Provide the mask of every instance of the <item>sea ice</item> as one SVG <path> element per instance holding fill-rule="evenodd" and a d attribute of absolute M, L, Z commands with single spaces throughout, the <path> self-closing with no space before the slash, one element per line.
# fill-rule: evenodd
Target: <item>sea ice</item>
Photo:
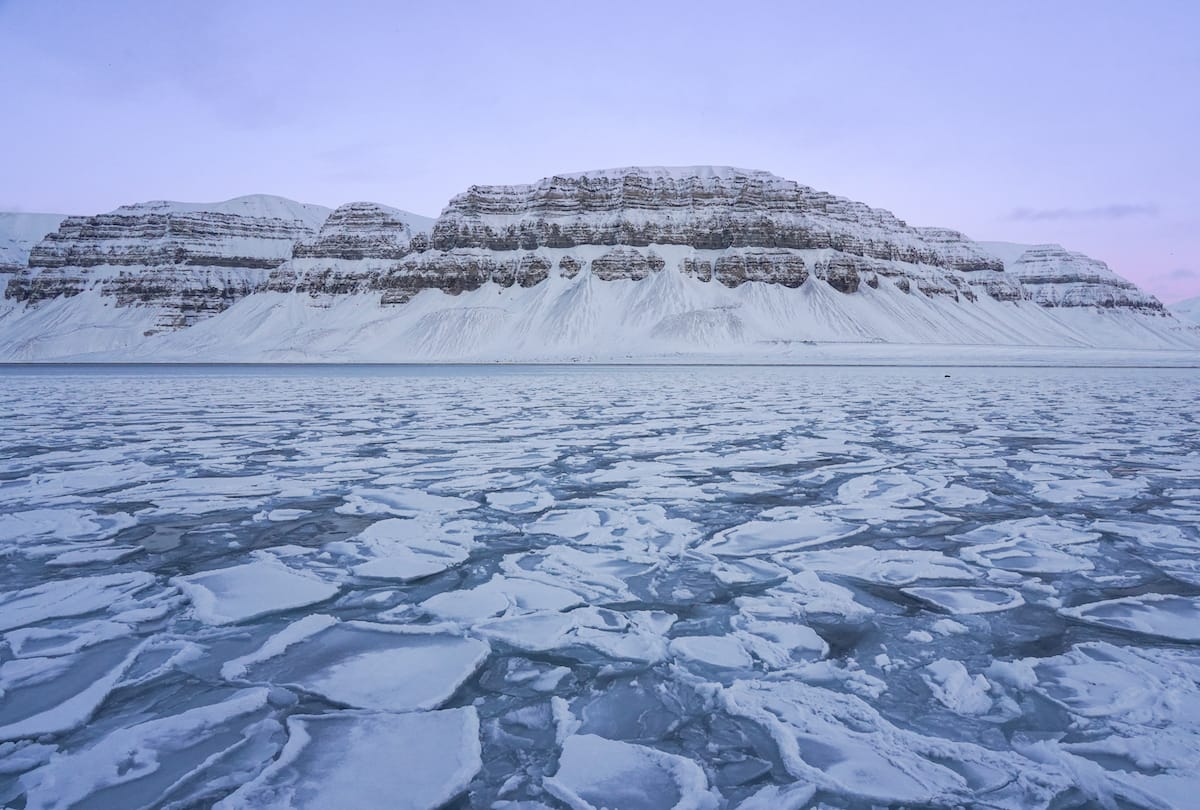
<path fill-rule="evenodd" d="M 669 650 L 672 655 L 699 664 L 721 669 L 747 669 L 752 667 L 753 661 L 742 645 L 734 636 L 685 636 L 673 639 L 670 643 Z"/>
<path fill-rule="evenodd" d="M 478 715 L 473 707 L 399 714 L 376 712 L 343 711 L 319 716 L 296 715 L 287 719 L 288 740 L 279 756 L 259 776 L 216 805 L 217 810 L 331 810 L 338 808 L 369 810 L 436 810 L 464 791 L 481 766 Z"/>
<path fill-rule="evenodd" d="M 260 688 L 239 691 L 223 700 L 190 708 L 178 714 L 154 718 L 118 728 L 83 748 L 56 753 L 42 766 L 21 776 L 20 781 L 26 792 L 28 810 L 61 810 L 78 805 L 102 790 L 108 807 L 136 807 L 153 804 L 155 798 L 189 776 L 218 760 L 221 754 L 242 744 L 253 733 L 246 728 L 268 707 L 268 689 Z"/>
<path fill-rule="evenodd" d="M 512 514 L 526 514 L 540 512 L 555 504 L 555 499 L 552 495 L 544 490 L 516 490 L 487 493 L 486 500 L 488 505 L 495 509 Z"/>
<path fill-rule="evenodd" d="M 503 615 L 549 611 L 560 611 L 585 604 L 575 592 L 534 580 L 497 575 L 487 582 L 475 588 L 442 592 L 422 602 L 419 608 L 441 619 L 470 623 Z"/>
<path fill-rule="evenodd" d="M 1144 594 L 1146 595 L 1106 600 L 1059 610 L 1063 615 L 1097 625 L 1185 642 L 1200 642 L 1200 597 L 1190 597 L 1160 594 Z"/>
<path fill-rule="evenodd" d="M 1059 574 L 1093 570 L 1094 564 L 1077 552 L 1070 553 L 1027 539 L 1018 539 L 1010 542 L 966 547 L 961 552 L 962 558 L 981 565 L 1022 573 Z"/>
<path fill-rule="evenodd" d="M 472 524 L 461 521 L 445 523 L 435 518 L 390 518 L 374 523 L 354 538 L 338 545 L 353 548 L 353 553 L 367 560 L 354 566 L 352 571 L 358 576 L 407 582 L 434 575 L 464 562 L 476 542 Z"/>
<path fill-rule="evenodd" d="M 824 516 L 810 511 L 791 509 L 779 509 L 763 513 L 770 520 L 753 520 L 719 532 L 700 546 L 701 550 L 721 556 L 744 557 L 791 551 L 841 540 L 858 532 L 861 528 L 841 520 Z"/>
<path fill-rule="evenodd" d="M 96 644 L 81 652 L 54 658 L 29 657 L 10 660 L 0 665 L 0 739 L 5 740 L 59 733 L 79 727 L 87 721 L 133 663 L 140 649 L 136 640 L 115 640 Z"/>
<path fill-rule="evenodd" d="M 1009 610 L 1023 605 L 1025 601 L 1019 592 L 1005 588 L 979 587 L 913 587 L 901 589 L 904 593 L 954 615 L 988 613 Z"/>
<path fill-rule="evenodd" d="M 402 626 L 362 622 L 331 623 L 306 617 L 301 627 L 292 626 L 266 642 L 262 650 L 238 661 L 230 662 L 225 672 L 242 681 L 287 685 L 320 696 L 342 706 L 397 712 L 437 708 L 450 698 L 487 658 L 490 646 L 478 640 Z"/>
<path fill-rule="evenodd" d="M 49 619 L 84 615 L 114 608 L 123 609 L 131 604 L 130 597 L 150 587 L 156 581 L 154 575 L 144 572 L 131 572 L 56 580 L 23 590 L 0 593 L 0 631 L 22 627 Z"/>
<path fill-rule="evenodd" d="M 171 581 L 191 600 L 196 617 L 204 623 L 217 625 L 241 622 L 272 613 L 308 606 L 330 599 L 338 593 L 339 587 L 311 575 L 300 573 L 281 564 L 267 559 L 259 559 L 252 562 L 175 578 Z"/>
<path fill-rule="evenodd" d="M 993 707 L 993 701 L 988 695 L 990 685 L 985 677 L 979 674 L 971 676 L 961 662 L 941 658 L 924 667 L 922 677 L 936 699 L 950 710 L 963 715 L 975 715 L 987 713 Z"/>
<path fill-rule="evenodd" d="M 644 746 L 586 734 L 569 736 L 564 742 L 557 773 L 543 782 L 548 792 L 574 810 L 599 810 L 618 807 L 624 810 L 715 810 L 719 803 L 717 795 L 709 789 L 704 771 L 692 760 Z"/>
<path fill-rule="evenodd" d="M 1000 807 L 1043 807 L 1059 792 L 1066 781 L 1064 775 L 1012 754 L 994 752 L 976 745 L 923 736 L 895 727 L 859 697 L 790 680 L 781 682 L 739 681 L 721 691 L 719 700 L 728 712 L 759 724 L 774 739 L 784 766 L 792 776 L 836 795 L 870 802 L 903 805 L 959 806 L 973 795 Z"/>
<path fill-rule="evenodd" d="M 799 553 L 787 556 L 784 561 L 787 565 L 803 567 L 822 573 L 836 574 L 875 583 L 896 587 L 913 584 L 923 580 L 975 581 L 978 572 L 961 561 L 937 552 L 917 550 L 880 550 L 862 546 L 853 546 L 845 548 Z"/>

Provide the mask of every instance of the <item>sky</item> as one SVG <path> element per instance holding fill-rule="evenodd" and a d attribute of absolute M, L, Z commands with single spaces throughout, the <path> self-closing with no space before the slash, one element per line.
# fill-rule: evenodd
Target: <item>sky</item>
<path fill-rule="evenodd" d="M 0 0 L 0 210 L 95 213 L 143 200 L 215 201 L 250 193 L 270 193 L 327 206 L 366 199 L 433 216 L 455 194 L 474 184 L 531 182 L 556 173 L 630 165 L 729 165 L 764 170 L 891 211 L 912 224 L 954 227 L 981 241 L 1054 242 L 1087 253 L 1169 302 L 1200 295 L 1200 8 L 1195 0 L 947 2 L 937 0 L 808 2 L 446 0 L 438 3 L 185 0 Z"/>

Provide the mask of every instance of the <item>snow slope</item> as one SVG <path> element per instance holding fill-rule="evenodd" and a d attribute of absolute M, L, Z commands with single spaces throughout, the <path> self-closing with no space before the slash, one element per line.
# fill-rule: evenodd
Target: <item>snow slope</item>
<path fill-rule="evenodd" d="M 1200 325 L 1200 296 L 1199 296 L 1172 304 L 1169 308 L 1174 315 L 1182 320 L 1195 323 Z"/>

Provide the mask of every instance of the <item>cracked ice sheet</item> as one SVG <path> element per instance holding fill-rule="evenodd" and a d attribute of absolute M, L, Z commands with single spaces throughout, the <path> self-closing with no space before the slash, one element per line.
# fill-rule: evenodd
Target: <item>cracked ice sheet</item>
<path fill-rule="evenodd" d="M 574 810 L 597 810 L 618 806 L 624 810 L 716 810 L 719 797 L 710 791 L 703 770 L 692 760 L 647 747 L 587 734 L 570 736 L 564 741 L 558 771 L 542 783 L 549 792 Z"/>
<path fill-rule="evenodd" d="M 196 617 L 204 623 L 218 625 L 242 622 L 273 613 L 311 605 L 328 600 L 339 592 L 340 587 L 309 574 L 301 573 L 271 559 L 259 559 L 248 563 L 175 578 L 171 581 L 191 600 Z"/>
<path fill-rule="evenodd" d="M 282 684 L 318 695 L 343 706 L 398 712 L 436 708 L 449 699 L 486 659 L 491 649 L 485 642 L 421 628 L 363 622 L 338 622 L 331 617 L 308 616 L 268 639 L 259 651 L 226 664 L 221 671 L 227 677 L 253 683 Z"/>
<path fill-rule="evenodd" d="M 124 639 L 95 644 L 83 652 L 52 658 L 29 657 L 10 660 L 0 665 L 0 740 L 38 737 L 45 734 L 56 734 L 76 728 L 86 723 L 131 666 L 141 647 L 135 639 Z"/>
<path fill-rule="evenodd" d="M 0 631 L 22 627 L 54 618 L 79 616 L 102 611 L 123 610 L 139 606 L 136 595 L 145 591 L 157 581 L 153 575 L 143 572 L 131 572 L 58 580 L 23 590 L 0 593 Z"/>
<path fill-rule="evenodd" d="M 419 489 L 407 488 L 357 488 L 345 497 L 345 503 L 335 510 L 341 514 L 356 515 L 386 514 L 404 516 L 415 516 L 425 513 L 453 513 L 476 509 L 479 505 L 476 501 L 450 496 L 433 495 Z M 381 479 L 375 483 L 382 483 L 385 479 Z"/>
<path fill-rule="evenodd" d="M 1033 681 L 1035 690 L 1074 715 L 1085 739 L 1075 742 L 1044 742 L 1029 753 L 1063 765 L 1085 778 L 1092 794 L 1102 802 L 1117 797 L 1146 806 L 1189 807 L 1200 783 L 1200 654 L 1192 650 L 1138 650 L 1102 642 L 1085 642 L 1058 656 L 1043 659 L 1029 658 L 999 672 L 1018 681 Z M 1107 769 L 1099 768 L 1098 761 L 1111 763 Z"/>
<path fill-rule="evenodd" d="M 891 804 L 925 804 L 946 808 L 981 800 L 995 807 L 1045 807 L 1068 782 L 1064 774 L 1050 767 L 1042 767 L 1016 754 L 988 750 L 977 745 L 924 736 L 893 726 L 861 698 L 797 682 L 738 681 L 717 693 L 725 710 L 761 725 L 774 739 L 785 768 L 792 776 L 844 797 Z"/>
<path fill-rule="evenodd" d="M 665 658 L 667 645 L 664 636 L 675 620 L 674 614 L 661 611 L 617 611 L 592 607 L 582 607 L 563 613 L 544 612 L 493 619 L 475 625 L 474 632 L 486 638 L 531 652 L 557 652 L 569 656 L 574 649 L 585 648 L 620 661 L 655 663 Z"/>
<path fill-rule="evenodd" d="M 1006 588 L 980 587 L 911 587 L 901 589 L 906 594 L 953 615 L 964 615 L 999 612 L 1019 607 L 1026 602 L 1019 592 Z"/>
<path fill-rule="evenodd" d="M 1162 594 L 1147 594 L 1142 596 L 1128 597 L 1102 601 L 1059 610 L 1063 615 L 1086 622 L 1111 628 L 1184 642 L 1200 642 L 1200 597 L 1190 597 Z"/>
<path fill-rule="evenodd" d="M 119 512 L 102 515 L 90 509 L 60 508 L 41 508 L 25 511 L 0 514 L 0 544 L 20 546 L 24 553 L 35 552 L 34 546 L 60 541 L 70 543 L 85 541 L 90 544 L 108 540 L 124 529 L 135 525 L 136 519 L 129 514 Z"/>
<path fill-rule="evenodd" d="M 801 508 L 781 507 L 761 513 L 763 518 L 747 522 L 719 532 L 698 547 L 702 551 L 720 556 L 741 557 L 785 552 L 843 540 L 861 531 L 862 527 Z"/>
<path fill-rule="evenodd" d="M 297 715 L 287 719 L 288 739 L 278 759 L 253 780 L 216 805 L 218 810 L 324 810 L 336 808 L 363 810 L 435 810 L 463 792 L 481 767 L 478 715 L 473 707 L 403 714 L 346 711 L 316 716 Z"/>
<path fill-rule="evenodd" d="M 968 532 L 952 535 L 950 539 L 967 544 L 991 545 L 1013 541 L 1025 541 L 1035 544 L 1059 547 L 1091 542 L 1100 539 L 1100 534 L 1096 528 L 1077 521 L 1064 520 L 1043 516 L 990 523 Z"/>
<path fill-rule="evenodd" d="M 439 517 L 425 515 L 415 518 L 390 518 L 378 521 L 353 538 L 329 544 L 327 548 L 340 555 L 365 560 L 351 567 L 356 576 L 406 582 L 434 575 L 466 561 L 475 545 L 477 524 L 462 520 L 443 522 Z"/>
<path fill-rule="evenodd" d="M 56 753 L 43 765 L 19 777 L 27 793 L 27 810 L 65 810 L 103 791 L 104 801 L 109 807 L 138 807 L 152 804 L 156 796 L 169 795 L 173 787 L 231 753 L 269 733 L 277 724 L 265 718 L 269 690 L 263 688 L 238 691 L 220 702 L 203 704 L 174 715 L 156 718 L 117 729 L 84 748 Z"/>
<path fill-rule="evenodd" d="M 779 561 L 791 567 L 814 570 L 820 573 L 841 575 L 869 582 L 897 587 L 926 580 L 973 581 L 978 578 L 978 572 L 959 560 L 937 552 L 916 550 L 879 550 L 864 546 L 853 546 L 826 551 L 804 552 L 782 556 Z"/>

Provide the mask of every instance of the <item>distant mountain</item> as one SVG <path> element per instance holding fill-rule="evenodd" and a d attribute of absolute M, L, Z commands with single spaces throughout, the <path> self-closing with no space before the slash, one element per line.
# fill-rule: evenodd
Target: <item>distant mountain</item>
<path fill-rule="evenodd" d="M 1171 305 L 1169 309 L 1177 317 L 1185 321 L 1193 323 L 1200 324 L 1200 295 Z"/>
<path fill-rule="evenodd" d="M 16 213 L 0 212 L 0 291 L 6 288 L 11 277 L 25 269 L 30 250 L 48 234 L 57 230 L 65 215 L 38 213 Z M 0 297 L 0 313 L 12 307 L 14 303 L 11 299 Z"/>
<path fill-rule="evenodd" d="M 723 167 L 619 169 L 559 175 L 525 186 L 474 186 L 453 198 L 436 220 L 365 201 L 328 209 L 264 195 L 213 204 L 143 203 L 93 217 L 68 217 L 32 248 L 5 288 L 8 309 L 0 318 L 0 359 L 298 360 L 371 361 L 732 359 L 802 361 L 821 357 L 944 356 L 946 347 L 1013 347 L 1012 358 L 1041 348 L 1182 351 L 1200 348 L 1200 330 L 1182 323 L 1152 297 L 1095 260 L 1055 245 L 980 244 L 953 230 L 911 226 L 889 213 L 762 172 Z M 1006 350 L 991 348 L 989 357 L 1004 360 Z"/>

